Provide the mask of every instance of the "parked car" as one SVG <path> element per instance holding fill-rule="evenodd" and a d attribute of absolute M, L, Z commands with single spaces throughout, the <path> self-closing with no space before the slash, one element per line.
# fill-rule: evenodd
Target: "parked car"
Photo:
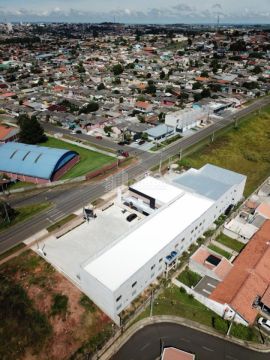
<path fill-rule="evenodd" d="M 127 158 L 128 156 L 129 158 L 129 153 L 127 151 L 119 150 L 118 152 L 118 156 L 122 156 Z"/>
<path fill-rule="evenodd" d="M 140 140 L 138 143 L 139 145 L 143 145 L 145 142 L 145 140 Z"/>
<path fill-rule="evenodd" d="M 72 135 L 77 134 L 82 134 L 82 131 L 79 129 L 75 129 L 71 131 L 71 134 L 74 134 Z"/>
<path fill-rule="evenodd" d="M 102 136 L 98 135 L 97 134 L 96 139 L 101 140 L 102 140 Z"/>
<path fill-rule="evenodd" d="M 261 316 L 258 320 L 258 324 L 264 329 L 268 331 L 270 331 L 270 320 L 268 320 L 262 317 Z"/>
<path fill-rule="evenodd" d="M 135 213 L 131 213 L 133 214 L 128 215 L 126 219 L 129 223 L 130 222 L 134 220 L 134 219 L 138 217 L 137 216 Z"/>
<path fill-rule="evenodd" d="M 119 143 L 118 141 L 118 145 L 122 146 L 126 144 L 125 143 L 124 141 L 120 141 Z"/>

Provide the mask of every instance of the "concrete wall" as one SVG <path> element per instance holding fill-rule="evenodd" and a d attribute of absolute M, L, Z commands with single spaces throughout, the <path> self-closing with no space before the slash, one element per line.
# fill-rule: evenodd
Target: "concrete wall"
<path fill-rule="evenodd" d="M 232 320 L 232 319 L 237 323 L 243 324 L 243 325 L 247 326 L 248 324 L 245 320 L 236 313 L 226 304 L 222 304 L 212 300 L 198 293 L 181 282 L 176 279 L 173 279 L 173 284 L 180 288 L 181 287 L 185 289 L 187 293 L 192 295 L 195 299 L 210 309 L 218 315 L 225 318 L 226 319 L 227 314 L 231 314 L 230 315 L 227 319 L 228 320 Z"/>
<path fill-rule="evenodd" d="M 106 287 L 98 281 L 82 268 L 80 274 L 81 282 L 81 287 L 84 293 L 104 312 L 120 326 L 120 320 L 115 311 L 115 297 L 113 293 Z"/>

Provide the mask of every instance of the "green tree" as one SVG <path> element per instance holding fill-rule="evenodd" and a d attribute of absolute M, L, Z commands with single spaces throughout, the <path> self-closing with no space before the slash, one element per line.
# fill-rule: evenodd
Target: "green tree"
<path fill-rule="evenodd" d="M 85 69 L 82 62 L 80 61 L 77 67 L 77 71 L 80 73 L 85 73 L 86 70 Z"/>
<path fill-rule="evenodd" d="M 105 83 L 100 83 L 97 87 L 97 89 L 98 91 L 106 89 L 105 85 L 103 84 Z"/>
<path fill-rule="evenodd" d="M 148 134 L 146 133 L 142 133 L 141 138 L 143 140 L 147 141 L 148 139 Z"/>
<path fill-rule="evenodd" d="M 124 70 L 122 65 L 121 64 L 117 64 L 112 67 L 112 71 L 115 76 L 117 76 L 123 73 L 123 69 Z"/>
<path fill-rule="evenodd" d="M 202 86 L 200 82 L 195 82 L 192 87 L 193 90 L 197 90 L 201 88 Z"/>
<path fill-rule="evenodd" d="M 166 75 L 164 71 L 162 70 L 160 73 L 160 79 L 163 80 L 164 79 Z"/>
<path fill-rule="evenodd" d="M 99 108 L 99 104 L 94 101 L 92 101 L 82 107 L 79 111 L 79 114 L 85 113 L 86 114 L 88 113 L 97 111 Z"/>
<path fill-rule="evenodd" d="M 17 215 L 17 211 L 14 210 L 7 202 L 0 200 L 0 224 L 4 223 L 8 223 L 12 221 L 16 216 Z"/>
<path fill-rule="evenodd" d="M 18 119 L 18 123 L 20 127 L 19 138 L 20 142 L 27 144 L 37 144 L 43 142 L 47 140 L 47 136 L 44 134 L 44 130 L 43 128 L 37 120 L 38 119 L 34 116 L 30 117 L 25 114 L 21 114 Z"/>

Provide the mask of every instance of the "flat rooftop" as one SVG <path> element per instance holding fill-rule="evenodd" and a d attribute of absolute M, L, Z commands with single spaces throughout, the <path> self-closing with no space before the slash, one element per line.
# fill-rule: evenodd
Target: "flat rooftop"
<path fill-rule="evenodd" d="M 126 218 L 130 213 L 128 212 L 122 213 L 122 209 L 115 204 L 104 211 L 96 210 L 97 218 L 93 219 L 88 223 L 86 222 L 59 238 L 52 236 L 43 243 L 39 241 L 39 247 L 42 248 L 45 244 L 44 251 L 46 254 L 46 260 L 54 266 L 62 271 L 75 282 L 79 283 L 79 280 L 77 276 L 80 272 L 80 264 L 90 257 L 94 256 L 116 240 L 125 233 L 127 233 L 139 222 L 138 217 L 131 222 L 127 222 Z M 37 251 L 36 245 L 32 250 Z"/>
<path fill-rule="evenodd" d="M 156 212 L 143 220 L 135 229 L 97 257 L 93 259 L 89 259 L 88 263 L 83 264 L 84 270 L 112 291 L 117 289 L 134 274 L 138 271 L 183 231 L 207 211 L 214 203 L 214 201 L 198 195 L 188 193 L 184 193 L 167 206 L 161 208 Z"/>
<path fill-rule="evenodd" d="M 215 166 L 210 164 L 207 164 L 198 170 L 196 169 L 190 169 L 185 173 L 177 177 L 173 180 L 173 184 L 187 191 L 196 193 L 206 197 L 214 200 L 218 200 L 225 192 L 229 190 L 231 186 L 235 184 L 239 184 L 246 179 L 246 176 L 236 173 L 232 171 Z"/>
<path fill-rule="evenodd" d="M 182 190 L 177 187 L 155 178 L 150 176 L 146 177 L 140 181 L 130 186 L 129 188 L 145 195 L 154 199 L 157 201 L 165 204 L 168 203 L 180 195 L 183 194 L 183 190 Z"/>

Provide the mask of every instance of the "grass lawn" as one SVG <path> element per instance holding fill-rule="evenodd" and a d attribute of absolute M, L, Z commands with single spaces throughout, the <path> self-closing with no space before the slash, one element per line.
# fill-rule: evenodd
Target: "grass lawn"
<path fill-rule="evenodd" d="M 32 186 L 35 184 L 27 182 L 18 181 L 13 183 L 12 182 L 9 186 L 8 184 L 8 189 L 10 190 L 14 190 L 19 188 Z"/>
<path fill-rule="evenodd" d="M 45 202 L 36 204 L 32 205 L 28 205 L 23 207 L 19 207 L 15 209 L 18 211 L 18 215 L 9 223 L 5 223 L 0 224 L 0 231 L 1 231 L 20 222 L 21 222 L 46 209 L 50 207 L 52 203 L 48 202 Z"/>
<path fill-rule="evenodd" d="M 220 234 L 216 239 L 217 242 L 219 242 L 224 245 L 228 247 L 237 252 L 240 252 L 243 248 L 246 245 L 242 243 L 223 234 Z"/>
<path fill-rule="evenodd" d="M 175 286 L 170 287 L 165 289 L 163 293 L 155 300 L 153 308 L 153 315 L 172 315 L 186 318 L 210 327 L 225 335 L 229 327 L 229 323 L 210 310 L 191 296 Z M 259 342 L 259 338 L 258 333 L 255 329 L 251 328 L 247 331 L 239 328 L 239 326 L 235 325 L 236 329 L 233 335 L 246 340 Z M 150 311 L 149 306 L 138 318 L 138 320 L 149 316 Z"/>
<path fill-rule="evenodd" d="M 181 273 L 177 278 L 179 281 L 191 288 L 191 287 L 195 287 L 202 278 L 201 276 L 194 272 L 188 269 L 187 269 L 182 272 Z"/>
<path fill-rule="evenodd" d="M 105 165 L 108 165 L 116 160 L 112 157 L 93 151 L 74 145 L 67 143 L 55 138 L 49 137 L 47 141 L 39 145 L 50 147 L 65 149 L 76 151 L 80 156 L 80 161 L 61 178 L 66 179 L 78 177 L 90 172 L 98 169 Z"/>
<path fill-rule="evenodd" d="M 21 250 L 21 249 L 25 248 L 25 244 L 23 243 L 21 243 L 17 245 L 8 250 L 0 255 L 0 260 L 1 260 L 11 255 L 17 251 Z"/>
<path fill-rule="evenodd" d="M 212 244 L 207 247 L 212 250 L 226 258 L 229 259 L 231 258 L 231 254 L 224 250 Z"/>
<path fill-rule="evenodd" d="M 183 164 L 196 168 L 199 168 L 207 163 L 209 163 L 238 172 L 247 176 L 247 181 L 245 189 L 245 195 L 247 196 L 253 192 L 270 174 L 270 105 L 262 109 L 261 114 L 253 114 L 249 115 L 242 121 L 237 129 L 232 129 L 225 132 L 212 143 L 204 146 L 204 147 L 183 159 Z"/>

